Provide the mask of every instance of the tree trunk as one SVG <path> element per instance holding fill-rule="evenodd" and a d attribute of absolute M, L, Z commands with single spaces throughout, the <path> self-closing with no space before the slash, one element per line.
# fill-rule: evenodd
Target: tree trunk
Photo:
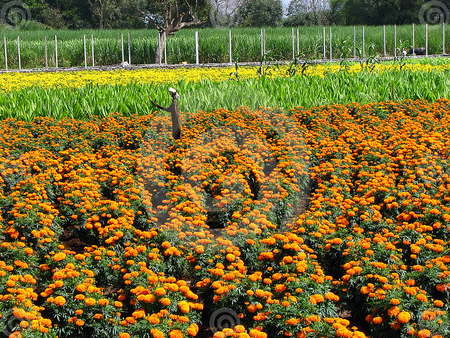
<path fill-rule="evenodd" d="M 158 45 L 156 50 L 154 63 L 158 63 L 156 64 L 162 63 L 165 61 L 164 58 L 164 51 L 166 47 L 166 40 L 167 34 L 164 32 L 166 31 L 160 31 L 159 34 L 159 38 Z"/>

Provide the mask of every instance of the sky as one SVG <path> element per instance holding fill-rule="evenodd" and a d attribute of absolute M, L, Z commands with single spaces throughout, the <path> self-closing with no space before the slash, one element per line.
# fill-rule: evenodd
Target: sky
<path fill-rule="evenodd" d="M 285 14 L 287 12 L 287 8 L 289 4 L 290 0 L 282 0 L 284 10 Z"/>

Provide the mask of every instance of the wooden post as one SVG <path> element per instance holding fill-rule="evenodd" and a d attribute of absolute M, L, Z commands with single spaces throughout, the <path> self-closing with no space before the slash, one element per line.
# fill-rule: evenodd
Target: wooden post
<path fill-rule="evenodd" d="M 17 37 L 18 49 L 18 60 L 19 70 L 21 70 L 21 62 L 20 47 L 20 43 L 19 36 Z"/>
<path fill-rule="evenodd" d="M 5 69 L 8 70 L 7 54 L 7 46 L 6 37 L 4 37 L 4 45 L 5 61 Z"/>

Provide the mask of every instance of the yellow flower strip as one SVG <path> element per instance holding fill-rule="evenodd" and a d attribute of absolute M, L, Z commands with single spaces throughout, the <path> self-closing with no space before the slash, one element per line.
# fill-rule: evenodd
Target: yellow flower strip
<path fill-rule="evenodd" d="M 0 92 L 7 92 L 35 86 L 39 86 L 45 88 L 78 88 L 88 84 L 103 85 L 109 84 L 118 85 L 126 85 L 130 83 L 143 83 L 166 84 L 176 83 L 182 80 L 196 82 L 206 78 L 212 81 L 223 81 L 229 79 L 231 74 L 236 72 L 235 67 L 215 68 L 183 68 L 173 69 L 150 69 L 128 70 L 100 71 L 54 72 L 46 72 L 24 73 L 13 72 L 0 74 Z M 323 77 L 330 73 L 335 73 L 343 68 L 338 64 L 331 65 L 316 65 L 307 69 L 304 75 L 311 76 L 319 76 Z M 443 65 L 405 64 L 402 69 L 413 71 L 435 71 L 448 70 L 450 65 Z M 250 78 L 258 76 L 257 71 L 259 67 L 238 67 L 238 74 L 240 79 Z M 272 66 L 270 70 L 270 76 L 288 76 L 287 73 L 288 66 L 282 66 L 278 67 Z M 388 70 L 400 69 L 400 65 L 375 64 L 373 71 L 382 72 Z M 345 68 L 349 72 L 359 72 L 363 67 L 359 64 L 354 64 Z M 299 67 L 296 74 L 300 73 Z"/>

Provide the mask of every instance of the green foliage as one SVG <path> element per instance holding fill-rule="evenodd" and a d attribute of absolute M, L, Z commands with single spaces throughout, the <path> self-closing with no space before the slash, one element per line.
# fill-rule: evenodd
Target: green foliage
<path fill-rule="evenodd" d="M 283 14 L 283 9 L 281 0 L 259 0 L 255 1 L 246 1 L 242 7 L 241 6 L 240 14 L 242 18 L 242 21 L 241 25 L 247 27 L 278 26 L 281 22 Z"/>
<path fill-rule="evenodd" d="M 76 31 L 47 29 L 43 30 L 19 30 L 5 29 L 0 31 L 0 35 L 6 37 L 8 69 L 18 69 L 18 59 L 17 36 L 20 36 L 21 54 L 21 64 L 24 69 L 45 67 L 45 36 L 47 39 L 48 67 L 55 67 L 55 34 L 58 39 L 58 67 L 76 67 L 84 66 L 83 36 L 86 35 L 87 65 L 92 66 L 92 52 L 91 35 L 94 39 L 94 65 L 116 65 L 122 63 L 121 34 L 124 35 L 124 49 L 125 60 L 128 61 L 128 33 L 130 33 L 130 51 L 132 64 L 149 64 L 154 62 L 158 41 L 158 30 L 93 30 L 89 29 Z M 229 34 L 227 29 L 199 29 L 199 63 L 229 63 Z M 257 28 L 232 28 L 232 59 L 241 62 L 261 62 L 261 30 Z M 195 63 L 195 31 L 191 29 L 184 29 L 167 38 L 167 64 L 189 63 Z M 265 29 L 266 49 L 277 61 L 292 60 L 292 38 L 291 27 L 269 27 Z M 320 26 L 303 26 L 299 29 L 298 53 L 309 59 L 319 59 L 323 57 L 323 32 Z M 333 38 L 332 42 L 333 54 L 341 58 L 353 56 L 353 27 L 332 27 Z M 374 53 L 384 55 L 383 36 L 383 28 L 379 26 L 365 27 L 365 48 L 374 44 Z M 432 29 L 430 25 L 428 33 L 429 54 L 442 54 L 442 29 Z M 412 46 L 412 26 L 397 26 L 397 45 Z M 394 26 L 386 26 L 386 55 L 395 55 L 394 44 Z M 415 47 L 425 47 L 425 26 L 415 25 Z M 356 28 L 356 47 L 362 50 L 362 26 Z M 5 69 L 5 54 L 0 52 L 0 67 Z M 446 37 L 450 36 L 450 25 L 446 25 Z M 327 31 L 326 49 L 328 54 L 329 43 Z"/>
<path fill-rule="evenodd" d="M 287 26 L 310 26 L 319 25 L 326 26 L 330 24 L 330 13 L 327 7 L 324 2 L 318 2 L 306 3 L 300 0 L 291 0 L 288 7 L 287 12 L 287 18 L 282 25 Z"/>
<path fill-rule="evenodd" d="M 244 79 L 240 76 L 238 82 L 233 74 L 229 81 L 215 82 L 205 78 L 199 82 L 181 82 L 172 84 L 182 96 L 179 102 L 181 111 L 210 111 L 220 108 L 231 110 L 241 106 L 247 106 L 254 109 L 263 106 L 289 109 L 295 106 L 309 107 L 329 104 L 358 102 L 363 103 L 392 99 L 392 86 L 395 85 L 395 99 L 426 99 L 431 101 L 441 97 L 450 98 L 450 79 L 441 72 L 423 71 L 391 71 L 379 72 L 372 70 L 375 60 L 369 57 L 361 60 L 362 71 L 354 74 L 343 70 L 349 67 L 344 67 L 340 72 L 329 74 L 324 78 L 317 76 L 303 76 L 307 69 L 314 70 L 314 66 L 307 62 L 293 64 L 289 67 L 291 76 L 270 78 L 280 72 L 276 66 L 261 64 L 260 71 L 261 79 Z M 113 112 L 119 112 L 126 115 L 139 114 L 147 114 L 155 108 L 148 101 L 148 96 L 159 102 L 166 102 L 168 85 L 140 84 L 131 84 L 126 86 L 114 85 L 99 86 L 91 85 L 77 89 L 45 89 L 37 87 L 0 94 L 0 118 L 14 118 L 31 121 L 35 116 L 47 116 L 57 118 L 70 117 L 81 119 L 97 116 L 104 117 Z"/>
<path fill-rule="evenodd" d="M 419 23 L 419 11 L 424 2 L 420 0 L 400 1 L 368 0 L 330 0 L 331 10 L 331 14 L 335 23 L 342 25 L 359 25 L 364 24 L 369 25 L 396 24 Z"/>

